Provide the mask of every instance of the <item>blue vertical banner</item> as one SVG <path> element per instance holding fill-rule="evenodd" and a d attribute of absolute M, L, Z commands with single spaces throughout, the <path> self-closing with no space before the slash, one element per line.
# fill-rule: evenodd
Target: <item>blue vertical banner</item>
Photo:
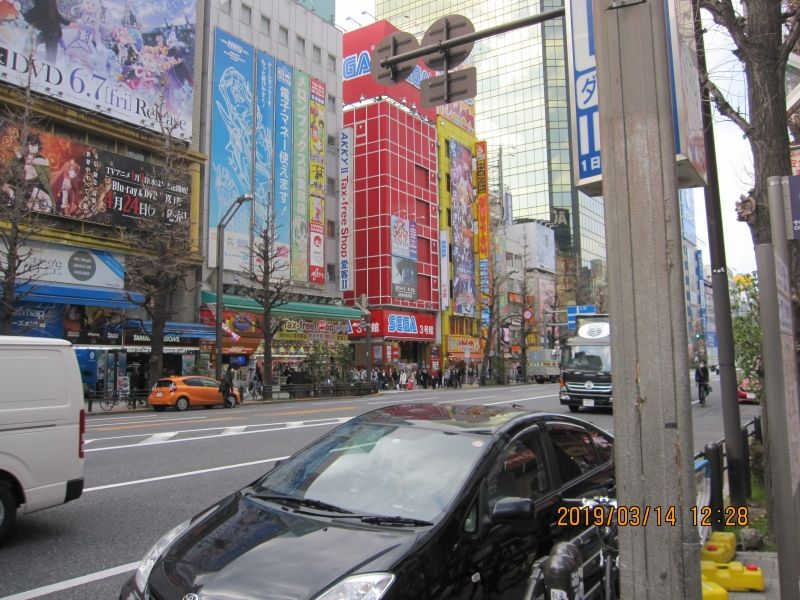
<path fill-rule="evenodd" d="M 275 225 L 275 238 L 276 248 L 284 246 L 289 249 L 291 235 L 292 219 L 292 154 L 293 100 L 292 96 L 293 80 L 293 68 L 276 59 L 275 155 L 274 186 Z M 282 267 L 280 273 L 283 278 L 288 275 Z M 285 269 L 289 268 L 288 255 Z"/>
<path fill-rule="evenodd" d="M 257 231 L 261 230 L 268 215 L 274 206 L 272 193 L 274 169 L 275 91 L 276 66 L 275 59 L 262 51 L 257 51 L 256 82 L 255 165 L 255 185 L 254 202 Z M 276 247 L 272 249 L 279 254 L 288 253 L 288 246 Z"/>
<path fill-rule="evenodd" d="M 209 219 L 209 267 L 216 267 L 217 225 L 231 204 L 241 195 L 251 193 L 253 162 L 253 93 L 254 50 L 253 46 L 217 28 L 215 32 L 214 61 L 212 89 L 210 161 Z M 250 226 L 250 207 L 245 205 L 226 226 L 224 246 L 224 264 L 227 269 L 241 272 L 249 268 Z"/>
<path fill-rule="evenodd" d="M 567 4 L 568 16 L 569 38 L 567 44 L 570 57 L 569 63 L 571 67 L 570 79 L 573 137 L 576 155 L 576 184 L 579 186 L 600 181 L 602 175 L 600 141 L 596 59 L 592 0 L 569 0 Z"/>

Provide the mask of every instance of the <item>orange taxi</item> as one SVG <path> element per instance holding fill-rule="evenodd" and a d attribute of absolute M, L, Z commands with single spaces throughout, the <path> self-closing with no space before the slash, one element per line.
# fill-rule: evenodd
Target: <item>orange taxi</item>
<path fill-rule="evenodd" d="M 223 397 L 219 390 L 219 382 L 209 377 L 192 375 L 188 376 L 172 376 L 159 379 L 149 394 L 148 401 L 149 405 L 159 412 L 170 406 L 174 407 L 179 411 L 184 411 L 193 406 L 203 406 L 208 409 L 215 405 L 224 406 Z M 241 403 L 241 398 L 238 390 L 234 388 L 232 392 L 237 405 Z"/>

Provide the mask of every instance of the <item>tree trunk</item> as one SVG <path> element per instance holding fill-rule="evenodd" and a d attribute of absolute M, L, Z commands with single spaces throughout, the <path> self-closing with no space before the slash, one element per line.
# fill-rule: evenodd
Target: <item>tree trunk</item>
<path fill-rule="evenodd" d="M 273 365 L 272 350 L 273 332 L 271 314 L 271 309 L 268 302 L 264 303 L 265 308 L 263 315 L 264 356 L 264 362 L 262 396 L 262 400 L 273 400 L 273 384 L 272 377 Z"/>
<path fill-rule="evenodd" d="M 151 311 L 148 311 L 152 321 L 151 342 L 151 351 L 149 363 L 149 388 L 152 388 L 157 380 L 162 377 L 163 369 L 164 337 L 168 311 L 167 312 L 168 294 L 162 291 L 157 293 L 154 297 L 154 305 Z"/>

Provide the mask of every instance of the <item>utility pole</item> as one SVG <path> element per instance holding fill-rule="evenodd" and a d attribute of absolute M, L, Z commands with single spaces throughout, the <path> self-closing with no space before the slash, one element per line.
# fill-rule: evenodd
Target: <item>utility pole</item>
<path fill-rule="evenodd" d="M 706 86 L 701 86 L 701 107 L 707 162 L 707 184 L 705 188 L 705 205 L 708 228 L 714 311 L 718 346 L 718 358 L 728 480 L 731 505 L 743 507 L 746 503 L 746 487 L 744 463 L 744 444 L 741 432 L 741 425 L 734 360 L 734 346 L 730 300 L 720 203 L 718 176 L 710 94 Z M 703 31 L 697 0 L 692 0 L 694 14 L 695 36 L 698 60 L 703 66 L 702 70 L 706 73 Z"/>
<path fill-rule="evenodd" d="M 700 599 L 699 533 L 689 510 L 695 503 L 691 410 L 680 224 L 664 2 L 640 0 L 593 0 L 604 187 L 610 313 L 611 317 L 615 396 L 625 400 L 614 405 L 617 498 L 620 505 L 651 513 L 646 526 L 619 528 L 621 597 L 640 600 Z M 655 521 L 652 515 L 674 509 L 674 525 Z"/>

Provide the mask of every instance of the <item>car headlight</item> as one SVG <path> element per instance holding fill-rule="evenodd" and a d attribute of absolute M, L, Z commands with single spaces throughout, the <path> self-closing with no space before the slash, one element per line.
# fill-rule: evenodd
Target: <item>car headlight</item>
<path fill-rule="evenodd" d="M 396 578 L 392 573 L 372 573 L 351 576 L 333 586 L 320 595 L 314 600 L 380 600 Z"/>
<path fill-rule="evenodd" d="M 174 528 L 158 540 L 146 554 L 138 566 L 135 576 L 135 584 L 139 591 L 144 592 L 150 574 L 155 563 L 172 542 L 184 532 L 188 529 L 193 520 L 187 520 Z"/>

